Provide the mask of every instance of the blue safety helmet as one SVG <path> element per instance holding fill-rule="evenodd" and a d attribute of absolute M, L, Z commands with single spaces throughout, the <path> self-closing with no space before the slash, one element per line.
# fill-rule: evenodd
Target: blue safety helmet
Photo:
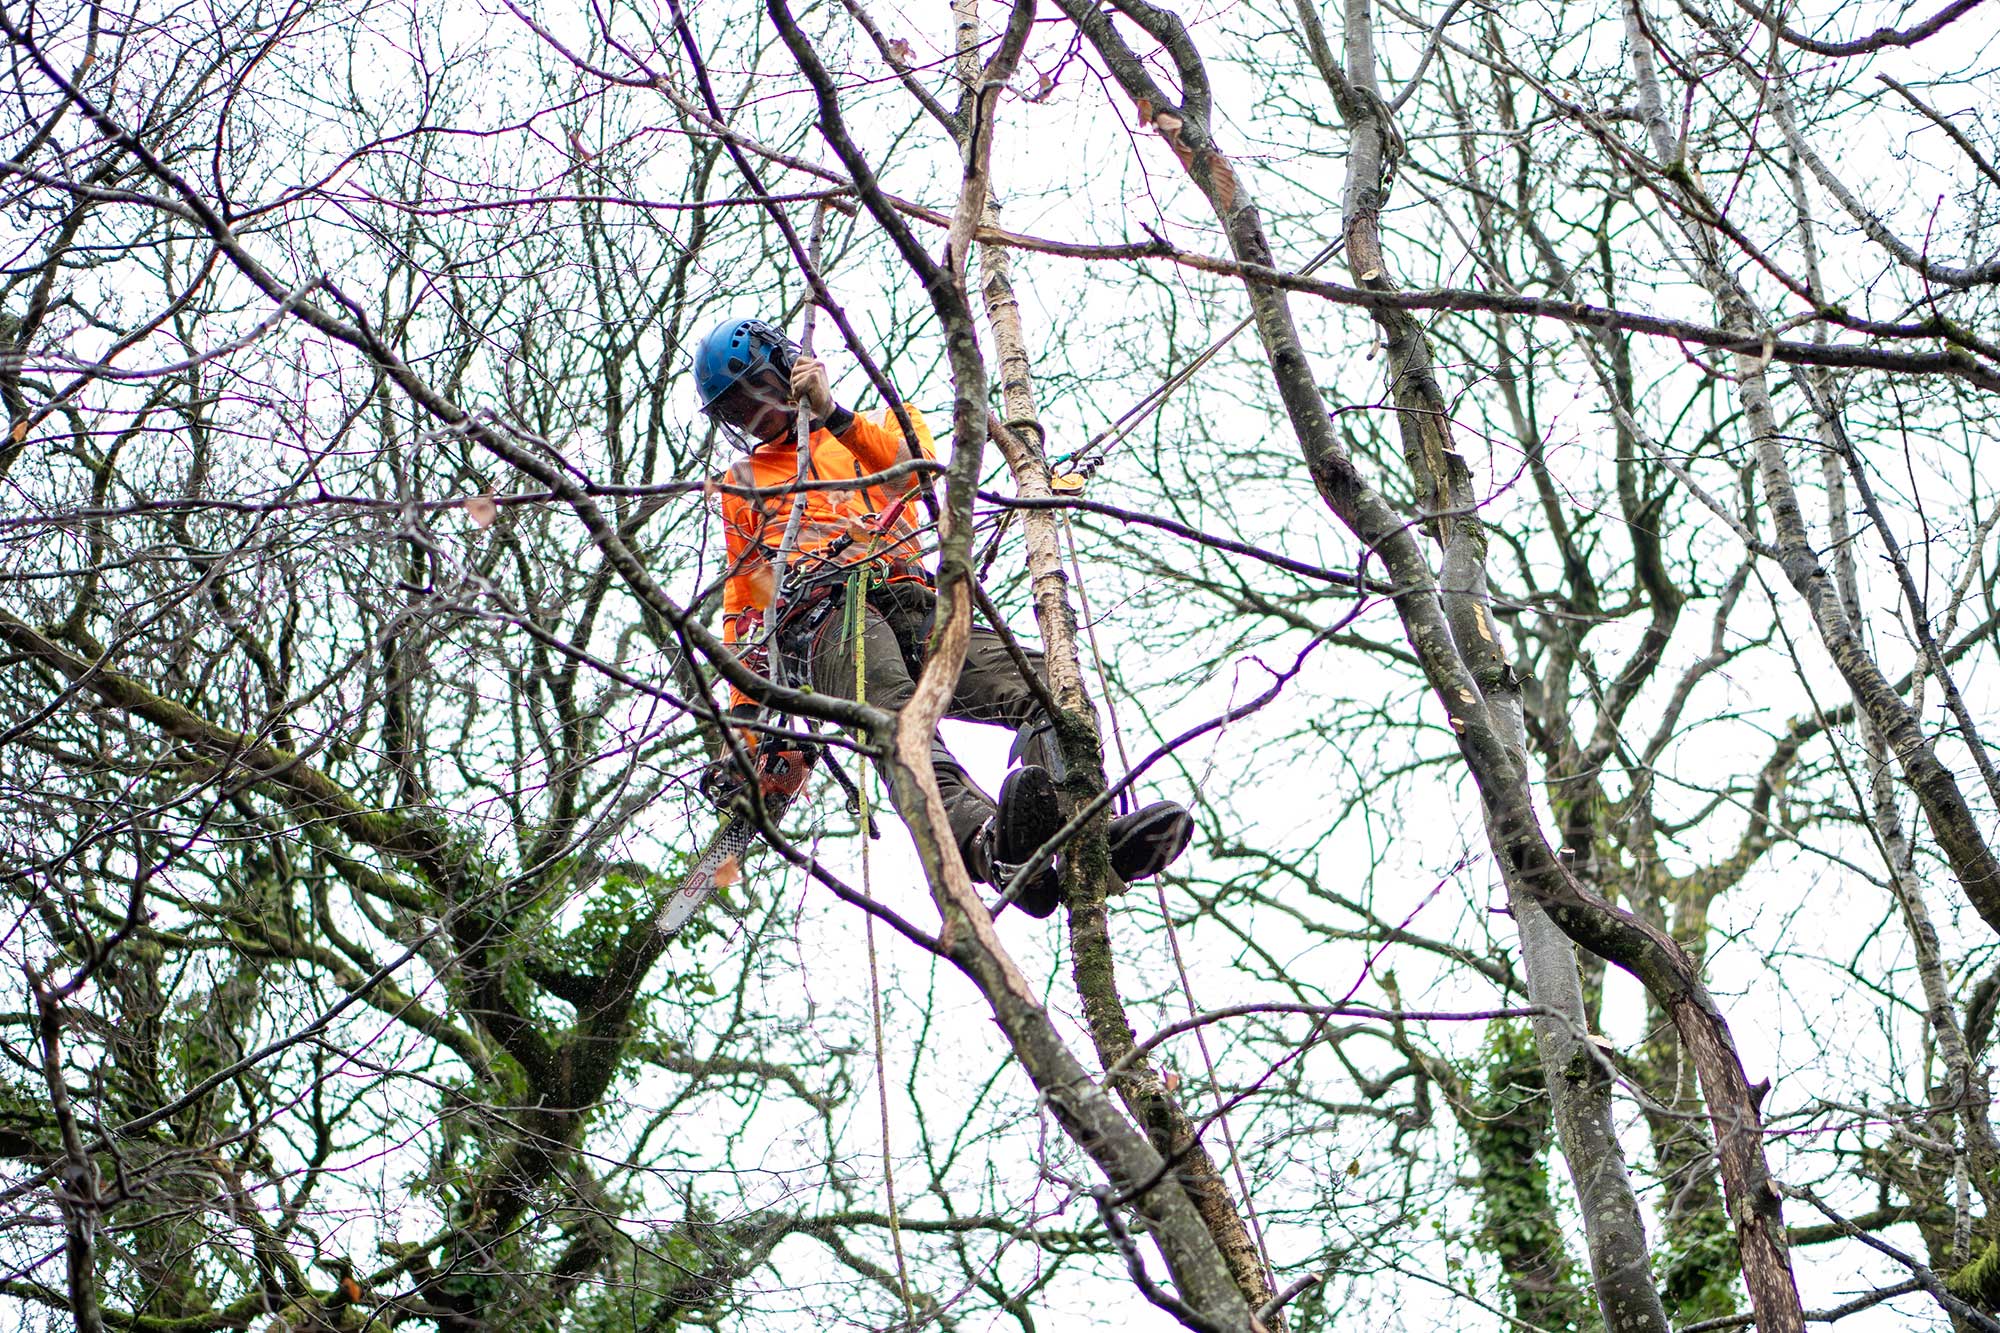
<path fill-rule="evenodd" d="M 801 349 L 776 328 L 757 319 L 733 319 L 718 325 L 701 339 L 694 353 L 696 385 L 702 409 L 740 448 L 751 449 L 784 433 L 797 411 L 790 398 L 790 376 Z"/>
<path fill-rule="evenodd" d="M 766 366 L 776 371 L 782 383 L 787 384 L 800 348 L 779 330 L 761 320 L 746 318 L 727 320 L 711 329 L 698 343 L 694 356 L 696 384 L 703 412 L 712 412 L 729 389 Z"/>

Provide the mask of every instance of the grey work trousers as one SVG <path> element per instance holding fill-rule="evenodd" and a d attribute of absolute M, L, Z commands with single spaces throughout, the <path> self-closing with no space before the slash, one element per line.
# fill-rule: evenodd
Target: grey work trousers
<path fill-rule="evenodd" d="M 1053 732 L 1043 711 L 996 631 L 975 623 L 961 676 L 945 713 L 951 718 L 1009 726 L 1018 733 L 1012 754 L 1018 761 L 1054 768 Z M 887 710 L 899 711 L 914 695 L 916 674 L 920 671 L 929 600 L 917 592 L 891 585 L 869 600 L 863 624 L 865 703 Z M 931 753 L 950 827 L 962 853 L 973 854 L 972 837 L 996 811 L 994 801 L 971 780 L 960 763 L 934 734 Z M 836 610 L 815 630 L 809 648 L 810 674 L 813 690 L 854 700 L 855 651 L 844 610 Z M 1046 681 L 1041 652 L 1024 648 L 1024 655 Z"/>

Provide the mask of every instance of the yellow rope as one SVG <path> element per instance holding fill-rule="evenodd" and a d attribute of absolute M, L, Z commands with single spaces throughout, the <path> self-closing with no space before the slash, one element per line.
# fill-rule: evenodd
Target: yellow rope
<path fill-rule="evenodd" d="M 915 1316 L 900 1227 L 893 1175 L 882 997 L 879 981 L 873 913 L 863 914 L 870 986 L 883 1171 L 890 1231 L 906 1325 L 914 1328 Z M 862 565 L 849 577 L 845 617 L 853 646 L 855 701 L 866 704 L 865 668 L 866 595 L 871 571 Z M 870 767 L 863 763 L 858 774 L 859 820 L 863 896 L 873 900 L 869 849 L 872 832 L 872 813 L 869 793 Z"/>

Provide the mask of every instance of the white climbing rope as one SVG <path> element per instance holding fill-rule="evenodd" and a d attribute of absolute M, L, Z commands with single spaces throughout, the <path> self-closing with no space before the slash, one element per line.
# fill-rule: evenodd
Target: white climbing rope
<path fill-rule="evenodd" d="M 906 1325 L 914 1327 L 915 1315 L 901 1233 L 894 1179 L 883 1012 L 873 914 L 864 912 L 864 929 L 869 977 L 882 1162 L 890 1234 Z M 853 647 L 854 691 L 856 702 L 866 704 L 865 668 L 866 594 L 869 578 L 867 566 L 862 566 L 849 578 L 845 615 Z M 863 897 L 873 900 L 869 847 L 873 830 L 869 785 L 873 776 L 870 765 L 862 763 L 857 783 Z"/>
<path fill-rule="evenodd" d="M 1193 1031 L 1215 1107 L 1213 1115 L 1221 1131 L 1231 1167 L 1249 1224 L 1267 1287 L 1274 1293 L 1278 1290 L 1262 1226 L 1229 1121 L 1204 1026 L 1196 1026 Z M 1069 553 L 1072 576 L 1093 657 L 1093 666 L 1111 723 L 1114 741 L 1124 772 L 1133 770 L 1104 659 L 1098 645 L 1082 564 L 1067 513 L 1060 516 Z M 1198 1017 L 1200 1013 L 1162 881 L 1156 875 L 1153 885 L 1189 1018 Z"/>

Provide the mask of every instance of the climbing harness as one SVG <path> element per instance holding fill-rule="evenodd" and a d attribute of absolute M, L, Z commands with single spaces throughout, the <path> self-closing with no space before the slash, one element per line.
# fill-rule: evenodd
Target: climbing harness
<path fill-rule="evenodd" d="M 863 811 L 864 789 L 822 745 L 803 744 L 790 737 L 766 733 L 749 755 L 752 772 L 746 774 L 734 759 L 709 766 L 697 786 L 724 815 L 724 823 L 661 910 L 655 925 L 668 938 L 684 928 L 716 889 L 716 877 L 724 865 L 746 854 L 759 829 L 758 813 L 775 825 L 801 790 L 814 765 L 822 764 L 844 790 L 850 813 Z M 760 652 L 773 681 L 792 688 L 809 688 L 812 643 L 835 612 L 848 607 L 850 614 L 866 614 L 868 561 L 845 567 L 837 562 L 859 536 L 891 532 L 907 506 L 911 493 L 905 492 L 880 515 L 862 524 L 860 534 L 845 533 L 821 553 L 812 568 L 793 567 L 773 596 L 773 611 L 762 642 L 743 654 L 747 660 Z M 873 819 L 862 820 L 870 840 L 880 835 Z M 787 714 L 773 720 L 780 727 L 792 720 Z M 794 515 L 804 506 L 795 502 Z"/>

